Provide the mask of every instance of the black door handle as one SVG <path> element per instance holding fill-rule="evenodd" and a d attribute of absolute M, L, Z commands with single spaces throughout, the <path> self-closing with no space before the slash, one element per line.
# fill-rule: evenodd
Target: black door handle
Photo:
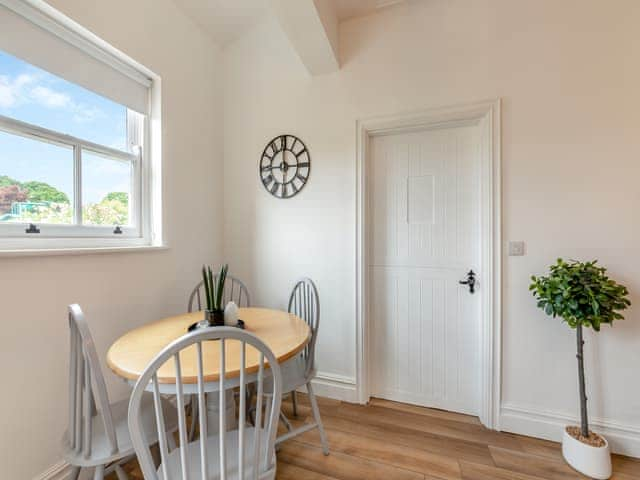
<path fill-rule="evenodd" d="M 476 277 L 475 271 L 474 273 L 471 269 L 467 274 L 467 278 L 468 279 L 459 281 L 459 284 L 464 285 L 468 285 L 469 289 L 469 293 L 474 294 L 475 291 Z"/>

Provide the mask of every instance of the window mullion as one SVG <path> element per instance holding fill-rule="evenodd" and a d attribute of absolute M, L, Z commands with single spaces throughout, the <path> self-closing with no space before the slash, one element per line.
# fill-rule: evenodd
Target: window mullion
<path fill-rule="evenodd" d="M 142 228 L 141 219 L 142 221 L 142 148 L 138 146 L 138 155 L 136 160 L 132 164 L 132 185 L 131 187 L 132 197 L 129 204 L 130 209 L 129 214 L 132 220 L 131 225 L 138 229 Z"/>
<path fill-rule="evenodd" d="M 74 224 L 78 225 L 82 225 L 82 147 L 78 142 L 74 146 Z"/>

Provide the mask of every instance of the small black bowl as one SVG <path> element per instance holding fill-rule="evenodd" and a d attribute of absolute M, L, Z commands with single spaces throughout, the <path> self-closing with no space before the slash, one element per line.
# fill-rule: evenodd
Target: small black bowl
<path fill-rule="evenodd" d="M 210 324 L 206 325 L 200 322 L 203 322 L 201 321 L 190 324 L 187 330 L 188 332 L 192 332 L 195 330 L 205 328 L 214 328 L 218 326 Z M 241 329 L 245 330 L 245 322 L 239 318 L 235 327 Z"/>

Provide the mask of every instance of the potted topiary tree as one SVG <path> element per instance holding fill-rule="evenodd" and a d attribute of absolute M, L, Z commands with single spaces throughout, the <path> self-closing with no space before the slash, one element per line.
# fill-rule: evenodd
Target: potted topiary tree
<path fill-rule="evenodd" d="M 532 276 L 530 289 L 538 301 L 537 305 L 549 316 L 562 318 L 572 328 L 576 330 L 581 426 L 567 426 L 563 432 L 562 449 L 565 460 L 576 470 L 594 479 L 608 479 L 611 475 L 611 462 L 609 446 L 605 438 L 589 430 L 584 370 L 583 335 L 583 326 L 598 332 L 603 324 L 612 324 L 614 320 L 624 319 L 620 312 L 630 306 L 627 288 L 617 283 L 606 275 L 606 269 L 598 266 L 597 261 L 581 262 L 558 259 L 556 264 L 551 266 L 549 275 L 540 277 Z"/>

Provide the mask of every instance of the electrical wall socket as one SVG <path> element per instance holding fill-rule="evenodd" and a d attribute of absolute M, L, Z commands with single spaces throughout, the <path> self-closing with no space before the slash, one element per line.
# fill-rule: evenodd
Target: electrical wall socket
<path fill-rule="evenodd" d="M 524 256 L 525 254 L 525 242 L 523 241 L 510 241 L 509 244 L 509 256 Z"/>

